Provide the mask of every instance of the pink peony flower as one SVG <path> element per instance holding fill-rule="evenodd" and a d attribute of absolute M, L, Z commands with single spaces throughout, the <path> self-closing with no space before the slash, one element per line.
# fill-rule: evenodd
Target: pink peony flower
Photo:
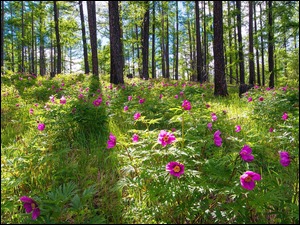
<path fill-rule="evenodd" d="M 43 131 L 45 128 L 45 124 L 41 123 L 39 123 L 37 128 L 39 129 L 37 130 Z"/>
<path fill-rule="evenodd" d="M 272 128 L 271 126 L 269 129 L 269 132 L 273 132 L 274 130 L 273 126 Z"/>
<path fill-rule="evenodd" d="M 107 142 L 107 147 L 108 149 L 113 148 L 115 147 L 116 143 L 116 137 L 111 133 L 110 132 L 109 139 Z"/>
<path fill-rule="evenodd" d="M 185 110 L 191 110 L 191 104 L 188 100 L 184 100 L 182 104 L 182 108 Z"/>
<path fill-rule="evenodd" d="M 213 124 L 212 123 L 208 123 L 207 126 L 210 131 L 212 131 L 212 126 Z"/>
<path fill-rule="evenodd" d="M 263 101 L 264 99 L 261 95 L 259 98 L 259 101 Z"/>
<path fill-rule="evenodd" d="M 260 174 L 258 174 L 254 172 L 250 171 L 246 171 L 243 175 L 240 176 L 240 183 L 243 188 L 249 190 L 253 190 L 255 186 L 255 182 L 253 181 L 260 181 L 261 179 L 261 178 Z"/>
<path fill-rule="evenodd" d="M 236 127 L 235 132 L 240 132 L 241 130 L 241 126 L 240 125 L 236 125 L 235 127 L 235 129 Z"/>
<path fill-rule="evenodd" d="M 142 104 L 145 102 L 145 98 L 141 98 L 140 100 L 139 98 L 139 103 Z"/>
<path fill-rule="evenodd" d="M 252 149 L 247 145 L 243 145 L 245 146 L 241 149 L 240 153 L 239 153 L 242 159 L 247 162 L 250 162 L 254 160 L 254 156 L 252 154 Z"/>
<path fill-rule="evenodd" d="M 215 113 L 211 113 L 211 115 L 212 121 L 216 121 L 217 119 L 217 117 Z"/>
<path fill-rule="evenodd" d="M 32 115 L 34 112 L 35 111 L 31 108 L 30 107 L 29 113 Z"/>
<path fill-rule="evenodd" d="M 132 141 L 134 142 L 138 142 L 139 140 L 139 136 L 136 134 L 135 133 L 132 137 Z"/>
<path fill-rule="evenodd" d="M 93 101 L 93 105 L 96 107 L 100 106 L 100 105 L 102 102 L 102 98 L 97 98 L 97 99 Z"/>
<path fill-rule="evenodd" d="M 60 100 L 60 104 L 66 104 L 66 99 L 63 95 Z"/>
<path fill-rule="evenodd" d="M 138 120 L 140 117 L 142 115 L 138 112 L 134 114 L 134 120 Z"/>
<path fill-rule="evenodd" d="M 161 130 L 157 140 L 159 144 L 160 143 L 164 148 L 167 144 L 171 144 L 176 141 L 176 139 L 174 135 L 174 134 L 166 132 L 165 130 Z"/>
<path fill-rule="evenodd" d="M 253 100 L 252 97 L 249 97 L 248 100 L 248 102 L 251 102 Z"/>
<path fill-rule="evenodd" d="M 173 96 L 177 99 L 178 99 L 178 95 Z"/>
<path fill-rule="evenodd" d="M 285 120 L 289 119 L 288 118 L 288 115 L 285 111 L 283 115 L 282 114 L 282 119 Z"/>
<path fill-rule="evenodd" d="M 291 161 L 290 157 L 288 152 L 284 151 L 280 151 L 279 153 L 280 157 L 280 164 L 285 167 L 288 166 L 289 166 L 289 165 Z"/>
<path fill-rule="evenodd" d="M 128 101 L 131 101 L 132 100 L 132 96 L 128 96 Z"/>
<path fill-rule="evenodd" d="M 55 101 L 55 96 L 51 95 L 49 98 L 52 103 L 56 102 Z"/>
<path fill-rule="evenodd" d="M 124 111 L 128 111 L 128 106 L 126 106 L 128 105 L 124 106 Z"/>
<path fill-rule="evenodd" d="M 222 138 L 220 136 L 221 133 L 218 129 L 214 134 L 214 142 L 216 146 L 220 147 L 222 144 Z"/>
<path fill-rule="evenodd" d="M 167 170 L 170 174 L 179 178 L 184 172 L 184 165 L 180 163 L 176 162 L 169 162 L 166 166 L 166 172 Z"/>
<path fill-rule="evenodd" d="M 26 196 L 23 196 L 19 199 L 24 203 L 23 205 L 25 209 L 26 213 L 31 213 L 32 211 L 32 219 L 35 220 L 40 216 L 40 208 L 39 210 L 38 205 L 33 199 Z"/>

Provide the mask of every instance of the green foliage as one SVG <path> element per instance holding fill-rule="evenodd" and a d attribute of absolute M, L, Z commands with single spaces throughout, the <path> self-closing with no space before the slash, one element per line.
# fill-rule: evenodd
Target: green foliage
<path fill-rule="evenodd" d="M 90 75 L 59 75 L 51 79 L 47 77 L 38 77 L 33 80 L 20 79 L 20 74 L 12 74 L 9 79 L 4 79 L 1 88 L 2 101 L 1 108 L 1 223 L 87 223 L 91 224 L 124 223 L 277 223 L 298 223 L 299 165 L 299 89 L 288 86 L 269 90 L 260 86 L 251 90 L 239 99 L 237 87 L 229 87 L 229 98 L 214 97 L 212 85 L 177 81 L 128 79 L 124 85 L 111 85 L 107 76 L 99 81 Z M 240 177 L 247 170 L 259 173 L 262 178 L 251 191 L 241 188 Z M 37 203 L 41 213 L 36 221 L 31 219 L 31 214 L 26 214 L 20 196 L 32 197 Z M 179 178 L 171 175 L 166 169 L 166 165 L 173 160 L 184 164 L 184 172 Z M 175 142 L 164 147 L 158 141 L 158 136 L 161 130 L 173 133 L 176 138 Z M 251 147 L 254 160 L 250 162 L 243 161 L 239 153 L 245 144 Z M 291 158 L 291 164 L 286 167 L 281 166 L 278 151 L 288 151 Z M 107 150 L 107 141 L 110 133 L 116 136 L 116 147 Z M 218 129 L 221 133 L 222 143 L 220 147 L 215 145 L 213 136 Z M 191 111 L 184 110 L 181 103 L 186 99 L 191 102 Z M 45 124 L 45 130 L 41 131 L 37 129 L 37 121 Z M 92 104 L 100 96 L 103 102 L 97 107 Z M 133 133 L 140 137 L 136 143 L 132 141 Z M 138 111 L 142 116 L 134 121 L 133 116 Z M 66 97 L 66 104 L 59 104 L 62 96 Z M 241 125 L 241 132 L 235 132 L 235 125 Z M 285 111 L 289 117 L 283 121 L 282 116 Z M 218 120 L 212 121 L 212 113 L 216 114 Z M 207 123 L 212 123 L 212 131 L 207 128 Z M 254 101 L 248 102 L 248 97 L 252 97 Z M 50 101 L 50 96 L 54 96 L 54 102 Z M 269 132 L 270 127 L 274 128 L 274 132 Z M 128 106 L 128 110 L 124 112 L 124 106 Z M 28 112 L 32 107 L 33 113 Z M 142 104 L 139 99 L 145 100 Z"/>

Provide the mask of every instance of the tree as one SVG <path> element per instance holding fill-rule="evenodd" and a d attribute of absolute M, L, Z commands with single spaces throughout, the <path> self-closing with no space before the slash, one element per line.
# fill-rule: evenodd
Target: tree
<path fill-rule="evenodd" d="M 256 57 L 257 74 L 257 83 L 260 87 L 261 85 L 260 73 L 259 58 L 259 42 L 258 37 L 257 26 L 256 9 L 256 4 L 254 4 L 254 9 L 253 7 L 254 13 L 254 24 L 255 22 L 254 27 L 256 36 L 255 41 Z"/>
<path fill-rule="evenodd" d="M 253 3 L 252 1 L 248 1 L 249 3 L 249 84 L 255 85 L 255 77 L 254 64 L 254 60 L 253 43 Z"/>
<path fill-rule="evenodd" d="M 272 88 L 274 87 L 274 55 L 273 50 L 274 52 L 273 41 L 273 26 L 272 9 L 272 1 L 268 1 L 268 67 L 270 75 L 269 80 L 269 87 Z"/>
<path fill-rule="evenodd" d="M 201 83 L 203 83 L 203 79 L 202 70 L 203 65 L 201 45 L 200 27 L 200 23 L 199 8 L 199 1 L 195 1 L 195 7 L 196 21 L 195 25 L 196 29 L 196 43 L 197 59 L 196 57 L 197 63 L 197 80 Z"/>
<path fill-rule="evenodd" d="M 213 17 L 214 37 L 213 42 L 214 64 L 214 76 L 215 74 L 214 83 L 215 87 L 214 88 L 214 95 L 217 96 L 228 96 L 227 87 L 225 76 L 225 69 L 224 54 L 223 41 L 223 18 L 222 5 L 222 1 L 214 1 L 213 4 L 214 7 L 213 11 L 214 15 Z"/>
<path fill-rule="evenodd" d="M 262 68 L 262 85 L 265 86 L 265 74 L 264 59 L 264 46 L 263 31 L 262 32 L 263 28 L 262 21 L 263 21 L 262 16 L 263 12 L 262 14 L 262 3 L 260 3 L 260 25 L 261 33 L 260 37 L 261 41 L 260 40 L 261 46 L 261 52 Z"/>
<path fill-rule="evenodd" d="M 240 84 L 244 84 L 245 82 L 244 62 L 243 47 L 242 39 L 241 22 L 241 1 L 236 1 L 237 13 L 237 17 L 238 35 L 238 41 L 239 51 L 238 49 L 239 55 L 239 60 Z"/>
<path fill-rule="evenodd" d="M 156 23 L 155 16 L 155 1 L 152 1 L 152 21 L 153 19 L 152 26 L 152 78 L 156 78 L 156 69 L 155 52 L 155 21 Z"/>
<path fill-rule="evenodd" d="M 179 28 L 178 13 L 178 1 L 176 1 L 176 48 L 175 63 L 175 80 L 178 80 L 178 66 L 179 50 Z"/>
<path fill-rule="evenodd" d="M 79 1 L 80 16 L 81 20 L 82 39 L 83 45 L 84 61 L 85 74 L 89 74 L 90 71 L 89 70 L 88 55 L 87 50 L 86 35 L 84 19 L 84 14 L 83 10 L 82 1 Z"/>
<path fill-rule="evenodd" d="M 120 22 L 119 15 L 118 1 L 109 1 L 109 20 L 110 42 L 110 48 L 111 52 L 110 61 L 110 82 L 116 84 L 122 84 L 124 83 L 123 74 L 123 50 L 121 36 Z"/>
<path fill-rule="evenodd" d="M 142 52 L 143 64 L 142 77 L 147 80 L 149 79 L 148 65 L 149 61 L 149 1 L 146 1 L 145 4 L 145 10 L 146 10 L 144 15 L 142 33 Z"/>
<path fill-rule="evenodd" d="M 92 55 L 92 72 L 93 76 L 98 77 L 99 77 L 98 67 L 98 63 L 97 44 L 96 21 L 95 2 L 96 1 L 87 1 L 88 20 L 89 26 L 90 36 L 90 40 Z"/>
<path fill-rule="evenodd" d="M 57 66 L 56 74 L 60 74 L 62 70 L 61 71 L 62 62 L 61 45 L 60 41 L 59 26 L 59 13 L 56 1 L 53 1 L 54 5 L 54 13 L 55 29 L 56 39 L 57 55 L 57 59 L 56 68 Z"/>
<path fill-rule="evenodd" d="M 1 74 L 2 74 L 4 63 L 4 49 L 3 51 L 4 47 L 4 1 L 1 1 Z"/>

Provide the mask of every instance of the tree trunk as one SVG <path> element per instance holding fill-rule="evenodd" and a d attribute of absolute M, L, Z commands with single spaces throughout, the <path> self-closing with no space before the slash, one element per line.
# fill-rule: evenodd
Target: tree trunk
<path fill-rule="evenodd" d="M 57 6 L 56 1 L 52 1 L 54 2 L 54 12 L 55 28 L 56 38 L 57 56 L 57 66 L 56 64 L 57 69 L 56 74 L 60 74 L 62 70 L 61 69 L 62 63 L 61 46 L 60 42 L 59 25 L 59 12 Z"/>
<path fill-rule="evenodd" d="M 4 71 L 4 67 L 3 69 L 4 63 L 4 1 L 1 1 L 1 76 Z"/>
<path fill-rule="evenodd" d="M 85 25 L 84 18 L 84 14 L 83 10 L 82 1 L 79 1 L 80 16 L 81 20 L 82 39 L 83 43 L 84 62 L 85 74 L 89 74 L 90 70 L 89 71 L 88 54 L 87 49 L 86 36 Z"/>
<path fill-rule="evenodd" d="M 110 39 L 110 47 L 111 51 L 110 62 L 111 69 L 110 70 L 110 82 L 116 84 L 122 84 L 124 83 L 123 74 L 123 50 L 121 36 L 120 22 L 119 15 L 118 1 L 109 1 L 109 17 Z"/>
<path fill-rule="evenodd" d="M 261 85 L 260 71 L 259 60 L 259 42 L 258 37 L 257 26 L 256 9 L 256 4 L 255 2 L 254 9 L 254 22 L 256 38 L 255 41 L 256 41 L 255 45 L 256 53 L 256 57 L 257 73 L 257 83 L 260 87 Z"/>
<path fill-rule="evenodd" d="M 203 33 L 204 37 L 203 46 L 204 51 L 203 56 L 203 82 L 204 82 L 208 81 L 208 77 L 207 68 L 208 68 L 207 61 L 208 45 L 207 40 L 206 21 L 206 14 L 205 10 L 206 6 L 205 5 L 205 1 L 202 1 L 203 5 L 203 11 L 204 15 L 203 19 L 204 17 L 203 23 L 204 35 Z"/>
<path fill-rule="evenodd" d="M 152 30 L 152 78 L 156 78 L 156 69 L 155 52 L 155 1 L 152 1 L 153 7 L 152 13 L 153 17 Z"/>
<path fill-rule="evenodd" d="M 149 1 L 146 1 L 145 3 L 146 7 L 146 11 L 144 16 L 142 34 L 142 48 L 143 66 L 142 75 L 144 79 L 148 80 L 149 78 L 148 66 L 149 60 Z"/>
<path fill-rule="evenodd" d="M 195 7 L 196 21 L 195 25 L 196 29 L 196 43 L 197 59 L 196 57 L 197 63 L 197 81 L 200 81 L 198 82 L 203 83 L 202 67 L 203 67 L 202 62 L 203 64 L 202 56 L 201 43 L 200 28 L 200 24 L 199 7 L 199 1 L 195 1 Z"/>
<path fill-rule="evenodd" d="M 223 18 L 222 5 L 222 1 L 214 1 L 213 3 L 214 7 L 213 12 L 213 17 L 214 37 L 213 42 L 214 64 L 214 72 L 215 76 L 214 83 L 215 87 L 214 88 L 214 95 L 217 96 L 228 96 L 227 87 L 225 76 L 224 50 L 223 45 Z"/>
<path fill-rule="evenodd" d="M 90 40 L 92 55 L 92 72 L 93 76 L 99 78 L 98 63 L 97 45 L 97 41 L 96 16 L 95 1 L 87 1 L 88 20 L 89 26 L 90 36 Z"/>
<path fill-rule="evenodd" d="M 165 52 L 164 35 L 164 15 L 163 2 L 161 2 L 161 11 L 162 21 L 162 25 L 161 30 L 162 28 L 161 35 L 161 52 L 162 60 L 161 58 L 162 62 L 162 77 L 165 78 L 166 78 L 165 61 Z"/>
<path fill-rule="evenodd" d="M 228 28 L 229 44 L 229 83 L 232 84 L 233 82 L 233 77 L 232 60 L 232 36 L 231 19 L 230 2 L 231 1 L 227 1 L 228 17 Z"/>
<path fill-rule="evenodd" d="M 240 78 L 240 84 L 244 84 L 245 82 L 244 62 L 243 47 L 242 40 L 241 23 L 241 1 L 236 1 L 237 11 L 237 18 L 238 34 L 239 52 L 239 60 Z"/>
<path fill-rule="evenodd" d="M 262 85 L 265 86 L 265 75 L 264 60 L 264 46 L 263 35 L 262 28 L 263 30 L 262 19 L 263 14 L 262 11 L 262 3 L 260 3 L 260 21 L 261 37 L 260 35 L 261 39 L 261 52 L 262 68 Z"/>
<path fill-rule="evenodd" d="M 138 66 L 138 77 L 139 75 L 141 79 L 142 77 L 141 67 L 140 62 L 141 64 L 140 55 L 140 50 L 139 39 L 138 30 L 138 26 L 139 25 L 135 24 L 135 29 L 136 37 L 137 49 L 136 47 L 137 51 L 137 60 L 138 64 L 137 62 Z"/>
<path fill-rule="evenodd" d="M 169 79 L 170 77 L 170 71 L 169 54 L 169 20 L 168 9 L 169 11 L 168 6 L 168 1 L 166 1 L 167 6 L 166 19 L 166 42 L 165 51 L 166 67 L 166 78 Z"/>
<path fill-rule="evenodd" d="M 274 51 L 273 40 L 273 26 L 272 9 L 272 1 L 268 1 L 268 66 L 270 75 L 269 80 L 269 87 L 272 88 L 274 87 L 274 56 L 273 49 Z"/>
<path fill-rule="evenodd" d="M 21 55 L 21 71 L 22 73 L 25 72 L 24 57 L 25 57 L 24 52 L 24 1 L 20 1 L 22 2 L 22 25 L 21 23 L 22 29 L 22 39 L 21 43 L 22 47 L 21 45 L 22 50 Z"/>
<path fill-rule="evenodd" d="M 253 5 L 252 1 L 248 1 L 249 3 L 249 84 L 255 85 L 255 76 L 254 59 L 253 42 Z"/>
<path fill-rule="evenodd" d="M 31 54 L 31 73 L 34 74 L 35 72 L 35 68 L 34 59 L 35 61 L 34 52 L 34 12 L 32 8 L 31 17 L 31 37 L 32 35 L 31 40 L 31 49 L 32 47 L 31 51 L 32 49 Z"/>
<path fill-rule="evenodd" d="M 179 52 L 179 28 L 178 11 L 178 1 L 176 1 L 176 48 L 175 52 L 176 50 L 175 61 L 175 80 L 178 80 L 178 68 Z"/>

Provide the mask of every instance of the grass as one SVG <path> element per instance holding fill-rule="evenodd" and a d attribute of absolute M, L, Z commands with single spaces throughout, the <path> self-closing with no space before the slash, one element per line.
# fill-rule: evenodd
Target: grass
<path fill-rule="evenodd" d="M 238 98 L 238 87 L 228 85 L 229 97 L 213 97 L 213 85 L 182 81 L 126 79 L 124 85 L 110 85 L 108 76 L 102 76 L 100 81 L 90 76 L 72 74 L 68 75 L 59 75 L 52 79 L 45 77 L 29 78 L 18 73 L 7 77 L 3 77 L 1 85 L 1 223 L 134 223 L 299 223 L 299 217 L 299 135 L 299 89 L 290 87 L 285 91 L 280 87 L 270 90 L 263 87 L 259 87 L 246 93 L 242 98 Z M 245 171 L 253 171 L 261 175 L 262 179 L 256 182 L 255 188 L 251 191 L 241 188 L 240 177 Z M 37 203 L 41 213 L 37 220 L 32 220 L 31 215 L 26 213 L 20 199 L 21 195 L 33 198 Z M 185 166 L 184 173 L 180 178 L 172 176 L 166 171 L 166 165 L 171 161 L 177 161 Z M 156 141 L 161 130 L 173 133 L 176 138 L 175 142 L 164 147 Z M 253 162 L 244 162 L 238 154 L 244 145 L 249 145 L 253 151 L 254 158 Z M 286 151 L 290 154 L 291 164 L 285 168 L 280 164 L 278 151 Z M 107 141 L 110 133 L 116 136 L 117 142 L 115 148 L 107 149 Z M 218 129 L 221 133 L 222 145 L 219 147 L 214 144 L 214 134 Z M 193 108 L 189 111 L 183 110 L 181 106 L 184 99 L 188 100 Z M 37 122 L 45 123 L 46 127 L 42 132 L 37 129 Z M 102 99 L 101 105 L 96 107 L 92 104 L 97 97 Z M 58 102 L 62 95 L 66 97 L 67 103 L 63 105 Z M 142 115 L 137 121 L 132 118 L 138 111 Z M 140 137 L 138 142 L 132 142 L 133 133 Z M 241 132 L 235 132 L 235 125 L 241 125 Z M 212 122 L 211 113 L 217 114 L 217 120 Z M 288 120 L 281 119 L 284 112 L 288 113 Z M 55 98 L 55 104 L 48 99 L 52 94 Z M 211 132 L 207 126 L 208 122 L 213 124 Z M 139 99 L 145 99 L 144 103 L 140 104 Z M 274 128 L 274 132 L 269 132 L 270 127 Z M 124 106 L 128 106 L 128 111 L 124 111 Z M 33 114 L 29 113 L 30 108 L 34 110 Z M 252 103 L 246 99 L 251 96 Z M 128 100 L 128 96 L 132 96 L 132 101 Z M 262 95 L 264 100 L 258 101 Z"/>

